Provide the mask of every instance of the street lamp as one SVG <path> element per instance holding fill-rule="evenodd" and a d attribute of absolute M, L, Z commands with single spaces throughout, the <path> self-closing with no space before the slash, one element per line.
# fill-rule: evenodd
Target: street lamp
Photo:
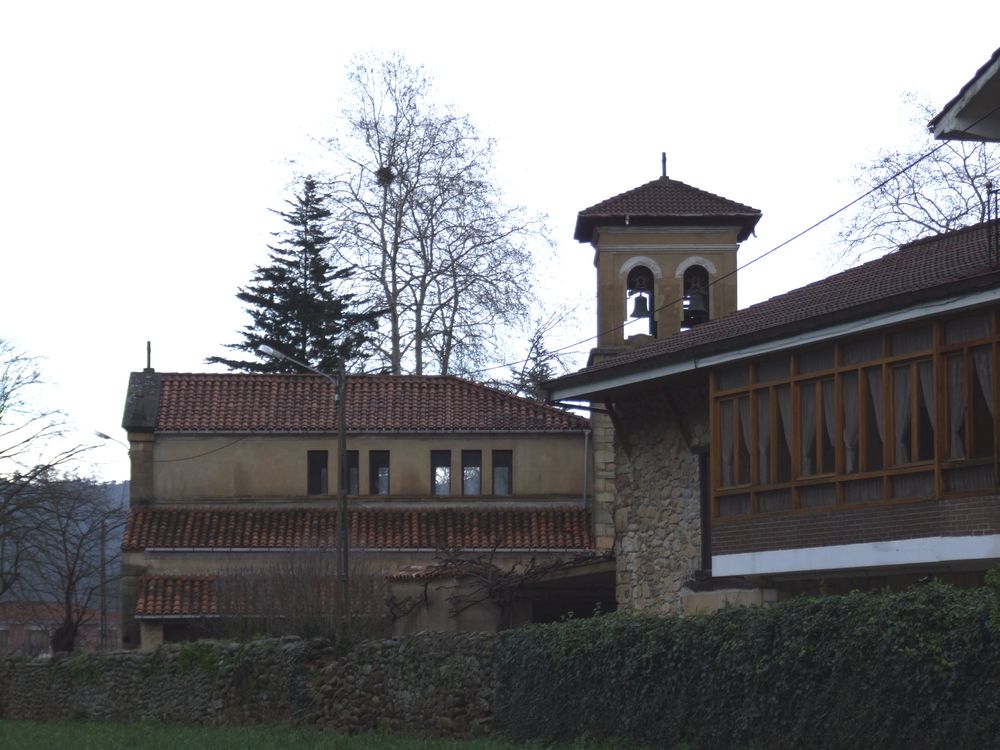
<path fill-rule="evenodd" d="M 335 386 L 338 409 L 338 468 L 337 545 L 338 549 L 336 561 L 337 574 L 339 583 L 340 615 L 338 619 L 338 641 L 349 632 L 350 621 L 349 570 L 349 519 L 347 507 L 346 466 L 346 375 L 343 359 L 338 362 L 336 380 L 330 375 L 262 343 L 257 349 L 257 353 L 278 360 L 285 360 L 323 377 Z"/>

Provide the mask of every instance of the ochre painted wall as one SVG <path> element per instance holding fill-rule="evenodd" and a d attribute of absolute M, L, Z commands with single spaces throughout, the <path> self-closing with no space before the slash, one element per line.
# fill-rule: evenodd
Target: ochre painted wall
<path fill-rule="evenodd" d="M 174 502 L 179 500 L 302 499 L 307 497 L 307 451 L 324 450 L 329 454 L 329 491 L 335 495 L 337 471 L 337 435 L 308 436 L 260 435 L 183 436 L 158 433 L 152 451 L 152 495 L 134 499 L 155 502 Z M 359 451 L 359 496 L 369 496 L 369 450 L 390 451 L 390 498 L 431 497 L 431 450 L 451 450 L 451 497 L 461 497 L 461 450 L 481 450 L 482 468 L 482 497 L 492 497 L 492 450 L 510 450 L 513 462 L 513 497 L 509 499 L 555 496 L 580 499 L 585 493 L 585 437 L 583 433 L 560 433 L 548 435 L 501 435 L 431 436 L 373 435 L 348 437 L 347 449 Z"/>
<path fill-rule="evenodd" d="M 691 258 L 705 259 L 714 267 L 715 273 L 709 268 L 710 295 L 709 310 L 711 320 L 737 310 L 736 289 L 737 235 L 735 230 L 682 228 L 637 228 L 602 228 L 596 234 L 597 295 L 599 347 L 622 345 L 625 341 L 621 327 L 625 321 L 627 266 L 632 259 L 649 258 L 659 267 L 660 275 L 654 267 L 654 308 L 670 305 L 656 313 L 658 338 L 664 338 L 679 331 L 683 315 L 683 273 L 677 274 L 679 267 Z"/>

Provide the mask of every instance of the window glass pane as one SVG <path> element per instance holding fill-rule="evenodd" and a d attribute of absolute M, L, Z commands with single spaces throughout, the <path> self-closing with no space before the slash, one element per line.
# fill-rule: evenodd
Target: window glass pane
<path fill-rule="evenodd" d="M 345 466 L 346 470 L 345 478 L 347 494 L 352 495 L 359 495 L 359 452 L 355 450 L 351 450 L 347 452 L 347 458 Z"/>
<path fill-rule="evenodd" d="M 818 467 L 818 473 L 830 473 L 836 471 L 836 456 L 835 451 L 836 429 L 834 381 L 830 378 L 821 382 L 821 390 L 822 406 L 818 413 L 821 423 L 819 430 L 820 447 L 819 452 L 820 463 Z"/>
<path fill-rule="evenodd" d="M 921 461 L 934 459 L 934 438 L 936 417 L 933 366 L 931 360 L 925 360 L 917 363 L 917 377 L 918 383 L 917 404 L 914 424 L 917 432 L 916 449 L 916 460 Z"/>
<path fill-rule="evenodd" d="M 858 473 L 860 464 L 859 455 L 859 422 L 861 412 L 858 387 L 858 376 L 856 372 L 847 372 L 840 377 L 841 391 L 842 446 L 843 454 L 843 472 L 847 474 Z"/>
<path fill-rule="evenodd" d="M 750 398 L 746 395 L 741 397 L 737 400 L 739 428 L 737 434 L 737 460 L 738 466 L 737 479 L 740 484 L 750 483 L 750 445 L 751 433 L 750 410 Z"/>
<path fill-rule="evenodd" d="M 911 413 L 912 409 L 911 370 L 910 365 L 892 368 L 893 382 L 893 457 L 895 465 L 903 465 L 911 462 L 912 432 L 912 424 Z"/>
<path fill-rule="evenodd" d="M 781 357 L 760 362 L 756 365 L 757 375 L 757 382 L 763 383 L 777 380 L 786 379 L 790 376 L 789 359 L 786 355 Z"/>
<path fill-rule="evenodd" d="M 946 490 L 958 492 L 989 489 L 995 486 L 994 474 L 992 465 L 976 465 L 947 470 L 944 474 Z"/>
<path fill-rule="evenodd" d="M 856 364 L 874 360 L 881 358 L 882 354 L 882 348 L 881 337 L 877 336 L 871 336 L 869 337 L 847 342 L 841 346 L 842 352 L 842 359 L 844 364 Z"/>
<path fill-rule="evenodd" d="M 721 390 L 726 390 L 745 386 L 749 384 L 749 368 L 746 364 L 719 371 L 717 377 L 717 387 Z"/>
<path fill-rule="evenodd" d="M 890 337 L 891 354 L 898 355 L 929 350 L 933 344 L 933 330 L 930 325 L 894 332 Z"/>
<path fill-rule="evenodd" d="M 757 412 L 757 441 L 758 463 L 758 476 L 757 480 L 759 484 L 768 484 L 771 480 L 771 423 L 772 417 L 770 405 L 770 393 L 767 389 L 755 392 Z"/>
<path fill-rule="evenodd" d="M 952 460 L 966 457 L 965 440 L 966 404 L 965 391 L 965 354 L 960 352 L 947 356 L 948 424 L 948 438 L 949 446 L 948 455 Z"/>
<path fill-rule="evenodd" d="M 776 463 L 775 481 L 780 482 L 789 481 L 791 477 L 791 450 L 793 430 L 790 385 L 782 385 L 773 389 L 778 408 L 777 430 L 774 436 L 774 447 Z"/>
<path fill-rule="evenodd" d="M 750 494 L 735 495 L 724 496 L 717 498 L 718 515 L 723 516 L 744 515 L 750 512 Z"/>
<path fill-rule="evenodd" d="M 759 507 L 761 512 L 775 512 L 784 511 L 792 509 L 792 494 L 790 489 L 778 489 L 759 493 L 758 498 Z"/>
<path fill-rule="evenodd" d="M 817 385 L 814 381 L 799 386 L 800 452 L 800 474 L 807 476 L 817 473 L 817 432 L 818 420 L 816 391 Z"/>
<path fill-rule="evenodd" d="M 989 313 L 949 320 L 945 324 L 945 343 L 957 343 L 989 337 L 991 333 L 991 321 Z"/>
<path fill-rule="evenodd" d="M 462 457 L 463 489 L 463 495 L 477 495 L 481 494 L 481 486 L 482 466 L 481 451 L 475 450 L 462 450 Z"/>
<path fill-rule="evenodd" d="M 390 488 L 389 455 L 389 451 L 373 451 L 369 451 L 369 466 L 370 470 L 369 483 L 369 493 L 372 495 L 388 495 Z"/>
<path fill-rule="evenodd" d="M 834 366 L 834 350 L 831 346 L 826 348 L 813 350 L 804 352 L 798 355 L 799 357 L 798 364 L 800 373 L 808 373 L 832 369 Z"/>
<path fill-rule="evenodd" d="M 857 503 L 883 500 L 883 481 L 879 478 L 872 478 L 843 483 L 844 499 L 845 503 Z"/>
<path fill-rule="evenodd" d="M 493 495 L 512 495 L 512 451 L 508 450 L 493 450 L 492 455 Z"/>
<path fill-rule="evenodd" d="M 307 493 L 311 496 L 328 494 L 328 451 L 307 451 Z"/>
<path fill-rule="evenodd" d="M 450 469 L 451 452 L 448 450 L 431 450 L 432 486 L 432 495 L 451 495 Z"/>
<path fill-rule="evenodd" d="M 721 471 L 720 482 L 721 486 L 732 486 L 734 482 L 733 466 L 734 462 L 734 402 L 731 398 L 720 402 L 720 453 Z"/>
<path fill-rule="evenodd" d="M 972 379 L 970 413 L 972 417 L 972 445 L 971 456 L 976 457 L 989 457 L 993 455 L 995 419 L 992 346 L 982 346 L 971 349 L 971 368 Z"/>
<path fill-rule="evenodd" d="M 929 497 L 934 494 L 934 484 L 933 473 L 929 472 L 899 475 L 892 478 L 893 498 L 908 498 Z"/>
<path fill-rule="evenodd" d="M 809 485 L 801 487 L 799 492 L 800 506 L 808 508 L 819 507 L 827 507 L 835 504 L 836 500 L 836 486 L 832 484 L 824 484 L 820 485 Z"/>
<path fill-rule="evenodd" d="M 864 398 L 864 410 L 863 431 L 862 435 L 864 448 L 862 471 L 872 471 L 882 469 L 884 464 L 883 449 L 885 438 L 885 422 L 884 417 L 885 409 L 882 371 L 880 367 L 871 367 L 864 370 L 865 379 Z"/>

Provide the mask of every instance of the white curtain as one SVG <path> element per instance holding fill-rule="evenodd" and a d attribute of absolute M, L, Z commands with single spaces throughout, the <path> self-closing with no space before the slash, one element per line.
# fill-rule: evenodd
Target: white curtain
<path fill-rule="evenodd" d="M 911 424 L 912 402 L 911 379 L 910 365 L 893 368 L 894 436 L 894 461 L 896 465 L 911 463 L 911 433 L 907 429 Z"/>
<path fill-rule="evenodd" d="M 992 349 L 990 346 L 973 348 L 973 359 L 980 388 L 982 394 L 989 410 L 991 416 L 995 417 L 993 389 L 992 366 Z"/>
<path fill-rule="evenodd" d="M 791 393 L 790 386 L 786 385 L 782 385 L 775 388 L 779 409 L 780 419 L 786 444 L 790 449 L 793 443 L 792 440 L 793 431 L 791 401 Z M 778 479 L 786 479 L 789 477 L 778 477 Z"/>
<path fill-rule="evenodd" d="M 964 354 L 956 354 L 948 357 L 948 377 L 949 421 L 950 442 L 949 457 L 953 459 L 965 457 L 964 435 L 965 413 L 965 397 Z"/>
<path fill-rule="evenodd" d="M 750 468 L 749 464 L 750 456 L 750 437 L 751 429 L 749 396 L 743 396 L 738 399 L 740 427 L 740 432 L 743 443 L 743 446 L 740 451 L 740 472 L 739 483 L 745 483 L 750 481 Z"/>
<path fill-rule="evenodd" d="M 849 474 L 858 472 L 858 428 L 859 420 L 858 377 L 856 372 L 849 372 L 842 376 L 843 441 L 844 451 L 844 471 Z"/>
<path fill-rule="evenodd" d="M 770 483 L 770 462 L 771 424 L 770 393 L 766 389 L 757 393 L 758 434 L 757 439 L 758 461 L 758 483 L 763 484 Z"/>
<path fill-rule="evenodd" d="M 835 446 L 835 441 L 836 424 L 835 421 L 835 397 L 834 384 L 832 380 L 824 380 L 822 384 L 823 411 L 824 417 L 824 425 L 828 442 L 830 446 Z M 835 467 L 825 465 L 824 469 L 828 471 Z"/>
<path fill-rule="evenodd" d="M 801 473 L 806 476 L 815 473 L 816 457 L 816 424 L 817 416 L 816 387 L 815 383 L 807 383 L 800 387 L 801 452 Z"/>
<path fill-rule="evenodd" d="M 884 444 L 885 439 L 884 420 L 883 381 L 881 367 L 872 367 L 865 370 L 868 382 L 878 434 L 880 439 Z"/>
<path fill-rule="evenodd" d="M 731 486 L 733 482 L 732 470 L 733 464 L 733 445 L 734 441 L 733 426 L 733 400 L 727 400 L 720 403 L 721 462 L 721 486 Z"/>

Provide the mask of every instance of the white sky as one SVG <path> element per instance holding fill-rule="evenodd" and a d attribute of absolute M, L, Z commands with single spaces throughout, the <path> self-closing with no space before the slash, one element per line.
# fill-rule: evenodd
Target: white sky
<path fill-rule="evenodd" d="M 567 304 L 581 309 L 580 324 L 557 344 L 594 334 L 592 250 L 571 239 L 577 211 L 660 175 L 660 151 L 667 151 L 669 176 L 763 210 L 757 236 L 742 245 L 741 263 L 773 247 L 853 197 L 849 177 L 880 147 L 901 144 L 910 136 L 901 94 L 916 90 L 939 107 L 951 98 L 1000 43 L 1000 5 L 993 0 L 965 3 L 954 13 L 939 2 L 617 2 L 374 2 L 370 4 L 333 2 L 9 2 L 0 5 L 0 335 L 44 360 L 45 404 L 64 409 L 87 441 L 96 429 L 125 441 L 120 421 L 128 373 L 145 366 L 145 341 L 152 340 L 154 367 L 160 371 L 207 371 L 203 359 L 237 340 L 246 317 L 234 293 L 265 258 L 269 232 L 280 228 L 267 209 L 281 207 L 293 172 L 327 167 L 312 140 L 337 131 L 347 62 L 357 52 L 398 50 L 434 74 L 437 100 L 453 103 L 496 141 L 497 178 L 510 201 L 547 215 L 556 250 L 540 250 L 540 272 L 555 295 L 538 312 Z M 740 275 L 740 305 L 748 305 L 826 275 L 833 227 L 798 241 Z M 124 447 L 107 443 L 92 453 L 95 473 L 111 480 L 128 477 Z"/>

